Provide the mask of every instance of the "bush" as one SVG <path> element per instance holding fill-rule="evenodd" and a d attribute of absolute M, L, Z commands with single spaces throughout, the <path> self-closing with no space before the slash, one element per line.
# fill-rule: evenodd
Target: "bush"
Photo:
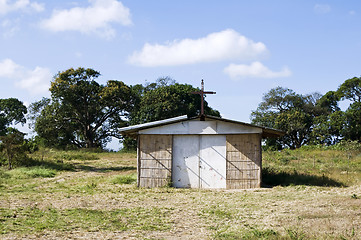
<path fill-rule="evenodd" d="M 360 143 L 357 141 L 342 141 L 334 145 L 328 147 L 330 148 L 330 149 L 346 151 L 354 151 L 361 152 L 361 143 Z"/>
<path fill-rule="evenodd" d="M 31 159 L 23 152 L 19 152 L 15 154 L 11 162 L 12 167 L 16 167 L 25 166 L 27 165 L 27 162 Z M 0 152 L 0 166 L 4 166 L 4 167 L 9 165 L 8 159 L 5 153 L 1 152 L 3 153 Z"/>

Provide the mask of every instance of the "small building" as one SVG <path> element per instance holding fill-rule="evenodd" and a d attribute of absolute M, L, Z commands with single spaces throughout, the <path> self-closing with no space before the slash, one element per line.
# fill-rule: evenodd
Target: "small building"
<path fill-rule="evenodd" d="M 262 162 L 261 139 L 267 137 L 280 137 L 284 132 L 276 130 L 227 119 L 210 116 L 194 117 L 189 118 L 185 115 L 183 116 L 148 123 L 131 126 L 120 129 L 121 134 L 136 138 L 138 142 L 137 160 L 138 182 L 138 187 L 160 187 L 169 185 L 180 188 L 239 189 L 257 188 L 261 186 L 261 172 Z"/>

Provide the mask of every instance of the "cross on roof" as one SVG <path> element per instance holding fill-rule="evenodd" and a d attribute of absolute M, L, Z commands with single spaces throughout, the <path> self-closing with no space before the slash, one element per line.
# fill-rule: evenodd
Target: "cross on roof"
<path fill-rule="evenodd" d="M 204 111 L 204 95 L 207 94 L 216 94 L 216 92 L 210 91 L 204 91 L 204 82 L 202 78 L 201 83 L 201 89 L 200 91 L 192 92 L 190 93 L 193 94 L 199 94 L 201 97 L 201 112 L 200 114 L 201 120 L 204 120 L 205 116 Z"/>

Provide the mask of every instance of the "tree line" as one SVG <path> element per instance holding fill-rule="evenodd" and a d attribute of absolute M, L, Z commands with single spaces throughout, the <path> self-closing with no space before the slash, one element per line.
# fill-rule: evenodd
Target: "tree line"
<path fill-rule="evenodd" d="M 20 100 L 14 98 L 0 99 L 0 150 L 7 159 L 11 169 L 11 161 L 20 153 L 39 145 L 64 149 L 89 148 L 104 148 L 113 136 L 122 140 L 125 149 L 130 150 L 136 147 L 134 140 L 122 137 L 117 130 L 121 127 L 174 117 L 181 115 L 196 116 L 200 113 L 201 100 L 199 95 L 189 94 L 200 90 L 188 84 L 180 84 L 168 77 L 162 77 L 151 83 L 128 85 L 121 81 L 115 80 L 109 80 L 105 84 L 101 84 L 96 81 L 100 75 L 98 71 L 88 68 L 71 68 L 54 76 L 50 89 L 51 96 L 32 103 L 27 109 Z M 324 95 L 317 93 L 303 95 L 297 93 L 290 89 L 279 87 L 272 89 L 265 94 L 257 109 L 252 112 L 251 119 L 253 124 L 283 130 L 286 134 L 280 139 L 266 139 L 265 146 L 274 149 L 290 148 L 294 149 L 306 144 L 334 144 L 342 140 L 354 140 L 361 141 L 361 78 L 347 79 L 337 90 L 328 92 Z M 31 127 L 36 132 L 36 136 L 28 141 L 23 138 L 25 134 L 12 127 L 16 124 L 26 122 L 26 115 Z M 221 117 L 219 111 L 211 108 L 205 100 L 205 114 Z M 351 103 L 346 110 L 342 111 L 339 106 L 339 101 L 347 100 Z"/>
<path fill-rule="evenodd" d="M 21 152 L 20 146 L 24 146 L 24 134 L 10 126 L 20 123 L 24 124 L 26 120 L 26 113 L 32 129 L 37 133 L 29 145 L 41 145 L 45 147 L 53 147 L 63 149 L 91 148 L 99 148 L 104 149 L 107 143 L 114 137 L 122 140 L 125 149 L 130 150 L 136 148 L 136 142 L 132 139 L 122 137 L 117 130 L 125 126 L 174 117 L 181 115 L 196 116 L 200 113 L 201 100 L 199 95 L 189 94 L 200 90 L 188 84 L 180 84 L 168 77 L 162 77 L 151 83 L 128 85 L 121 81 L 115 80 L 109 80 L 105 84 L 101 84 L 96 81 L 100 74 L 97 70 L 81 68 L 75 69 L 71 68 L 56 75 L 52 81 L 49 90 L 51 94 L 50 98 L 44 98 L 31 104 L 27 109 L 22 102 L 16 99 L 0 99 L 0 150 L 8 155 L 9 168 L 11 168 L 11 160 L 15 157 L 15 153 Z M 205 102 L 205 113 L 220 117 L 220 113 L 212 108 Z"/>
<path fill-rule="evenodd" d="M 298 148 L 304 145 L 315 145 L 319 144 L 332 145 L 342 141 L 356 141 L 361 142 L 361 78 L 354 77 L 345 81 L 336 90 L 327 92 L 324 96 L 318 93 L 314 93 L 302 95 L 288 88 L 277 87 L 264 94 L 263 99 L 256 110 L 252 112 L 251 117 L 252 123 L 263 126 L 283 130 L 286 134 L 278 139 L 266 139 L 266 146 L 275 149 L 281 149 L 286 147 L 292 149 Z M 338 107 L 341 101 L 346 101 L 350 104 L 344 112 Z"/>

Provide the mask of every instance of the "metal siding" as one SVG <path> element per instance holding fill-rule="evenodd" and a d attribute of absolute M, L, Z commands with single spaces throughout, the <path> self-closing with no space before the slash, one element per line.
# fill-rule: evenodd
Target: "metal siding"
<path fill-rule="evenodd" d="M 188 130 L 188 134 L 217 134 L 217 122 L 215 121 L 190 121 L 188 125 L 189 129 Z"/>
<path fill-rule="evenodd" d="M 247 134 L 258 133 L 262 133 L 262 128 L 245 125 L 233 123 L 218 121 L 217 122 L 217 133 L 220 134 Z"/>
<path fill-rule="evenodd" d="M 215 188 L 219 189 L 222 188 L 226 188 L 226 135 L 204 135 L 200 137 L 200 170 L 201 188 Z"/>
<path fill-rule="evenodd" d="M 173 141 L 173 164 L 172 181 L 174 187 L 199 188 L 226 188 L 226 136 L 218 135 L 209 135 L 205 136 L 193 135 L 180 135 L 178 136 L 174 136 Z"/>
<path fill-rule="evenodd" d="M 229 134 L 241 134 L 262 133 L 262 128 L 239 124 L 219 121 L 183 121 L 181 122 L 175 123 L 159 126 L 141 130 L 139 130 L 139 134 L 162 134 L 185 135 L 189 134 L 192 135 L 209 135 L 220 134 L 224 135 Z"/>
<path fill-rule="evenodd" d="M 141 164 L 140 159 L 140 137 L 138 134 L 137 139 L 137 185 L 139 188 L 140 184 L 140 172 L 141 166 L 140 162 Z"/>
<path fill-rule="evenodd" d="M 199 186 L 199 136 L 193 135 L 181 135 L 173 137 L 173 163 L 172 170 L 173 168 L 172 177 L 173 187 L 186 188 L 198 188 Z"/>

